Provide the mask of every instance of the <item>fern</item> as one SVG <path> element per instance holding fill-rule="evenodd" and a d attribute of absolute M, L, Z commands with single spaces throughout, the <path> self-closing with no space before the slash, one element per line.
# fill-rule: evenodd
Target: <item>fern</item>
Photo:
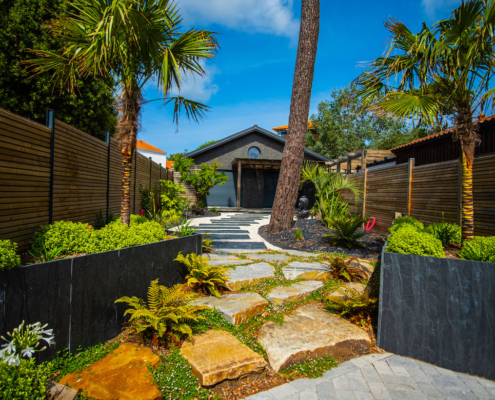
<path fill-rule="evenodd" d="M 202 245 L 202 249 L 203 253 L 209 253 L 213 251 L 213 246 L 212 244 L 213 240 L 208 237 L 212 235 L 209 233 L 204 233 L 203 236 Z"/>
<path fill-rule="evenodd" d="M 378 299 L 370 297 L 366 290 L 362 293 L 352 288 L 341 287 L 337 291 L 341 296 L 332 295 L 327 297 L 327 308 L 331 311 L 339 312 L 342 317 L 348 317 L 353 322 L 360 322 L 363 326 L 366 322 L 370 322 L 371 313 L 376 306 Z"/>
<path fill-rule="evenodd" d="M 349 258 L 347 261 L 339 257 L 335 257 L 331 259 L 330 263 L 332 270 L 331 274 L 333 278 L 338 279 L 343 279 L 349 282 L 356 281 L 363 279 L 366 279 L 366 274 L 360 269 L 356 267 L 352 267 L 350 264 L 356 259 L 354 258 Z"/>
<path fill-rule="evenodd" d="M 196 306 L 192 304 L 198 296 L 194 293 L 183 291 L 183 285 L 176 285 L 171 288 L 159 285 L 158 279 L 152 281 L 148 291 L 148 303 L 141 299 L 136 297 L 123 297 L 115 301 L 115 303 L 124 302 L 131 307 L 125 311 L 124 316 L 129 314 L 132 328 L 139 333 L 145 333 L 149 332 L 153 333 L 154 338 L 162 338 L 169 336 L 178 341 L 185 335 L 191 337 L 193 333 L 190 324 L 204 318 L 197 313 L 208 308 L 201 306 Z"/>
<path fill-rule="evenodd" d="M 226 287 L 226 282 L 228 278 L 227 274 L 228 268 L 217 266 L 210 266 L 202 256 L 192 253 L 185 256 L 180 252 L 175 260 L 178 261 L 187 267 L 189 273 L 186 277 L 187 285 L 198 291 L 204 292 L 208 292 L 217 297 L 221 297 L 220 289 Z"/>

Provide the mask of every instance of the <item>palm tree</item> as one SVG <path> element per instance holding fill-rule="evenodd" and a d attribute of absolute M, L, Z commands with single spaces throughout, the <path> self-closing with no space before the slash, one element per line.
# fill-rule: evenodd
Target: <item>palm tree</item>
<path fill-rule="evenodd" d="M 319 32 L 319 12 L 320 4 L 319 0 L 302 0 L 300 33 L 292 91 L 288 130 L 286 142 L 284 148 L 279 179 L 269 226 L 269 232 L 278 232 L 290 229 L 293 221 L 304 155 L 305 136 L 307 129 L 312 84 Z"/>
<path fill-rule="evenodd" d="M 132 159 L 136 146 L 141 107 L 145 103 L 143 97 L 143 86 L 153 80 L 162 92 L 163 105 L 174 102 L 174 122 L 183 109 L 188 118 L 197 121 L 203 117 L 208 108 L 204 105 L 178 96 L 168 96 L 170 90 L 175 87 L 180 90 L 182 76 L 187 73 L 202 76 L 205 72 L 200 61 L 213 57 L 218 47 L 214 32 L 192 29 L 181 33 L 181 18 L 174 4 L 168 0 L 75 0 L 70 4 L 73 10 L 67 17 L 59 17 L 49 27 L 54 37 L 65 45 L 57 52 L 34 50 L 38 58 L 27 62 L 31 73 L 53 72 L 54 85 L 76 92 L 76 77 L 93 76 L 97 78 L 113 78 L 119 85 L 118 106 L 119 111 L 118 132 L 122 154 L 122 187 L 121 218 L 122 224 L 130 224 L 130 178 Z"/>
<path fill-rule="evenodd" d="M 355 96 L 361 97 L 374 111 L 380 115 L 402 119 L 418 120 L 431 126 L 438 125 L 445 114 L 452 114 L 455 125 L 455 138 L 460 141 L 462 152 L 462 240 L 471 240 L 474 236 L 472 172 L 476 144 L 480 141 L 476 125 L 472 118 L 478 107 L 481 113 L 493 105 L 494 89 L 490 89 L 494 65 L 494 42 L 495 0 L 472 0 L 465 2 L 458 8 L 453 11 L 449 19 L 440 21 L 428 28 L 424 23 L 422 29 L 418 34 L 414 34 L 400 21 L 392 19 L 386 20 L 385 25 L 392 35 L 391 43 L 387 54 L 371 63 L 370 69 L 358 77 L 355 82 L 358 86 Z"/>

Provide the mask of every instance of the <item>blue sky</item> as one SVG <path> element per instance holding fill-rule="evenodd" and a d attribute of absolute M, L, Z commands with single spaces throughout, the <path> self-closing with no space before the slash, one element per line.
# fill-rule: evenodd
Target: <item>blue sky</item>
<path fill-rule="evenodd" d="M 178 133 L 172 119 L 172 106 L 158 109 L 158 102 L 150 103 L 143 107 L 142 128 L 138 137 L 170 154 L 188 149 L 190 152 L 206 141 L 220 139 L 256 124 L 269 130 L 276 126 L 287 124 L 290 106 L 290 100 L 297 47 L 301 0 L 176 0 L 182 12 L 185 27 L 193 26 L 218 32 L 218 40 L 221 47 L 216 58 L 206 63 L 206 78 L 188 79 L 180 92 L 184 97 L 203 102 L 212 107 L 206 119 L 197 124 L 181 117 Z M 440 19 L 447 18 L 451 10 L 460 4 L 462 0 L 382 0 L 378 1 L 360 0 L 321 0 L 320 30 L 311 101 L 310 115 L 315 112 L 319 102 L 328 98 L 333 88 L 343 88 L 364 70 L 359 63 L 370 61 L 383 54 L 388 36 L 382 22 L 389 16 L 401 20 L 414 32 L 419 31 L 423 21 L 430 25 Z M 145 91 L 145 99 L 157 98 L 159 92 L 150 84 Z"/>

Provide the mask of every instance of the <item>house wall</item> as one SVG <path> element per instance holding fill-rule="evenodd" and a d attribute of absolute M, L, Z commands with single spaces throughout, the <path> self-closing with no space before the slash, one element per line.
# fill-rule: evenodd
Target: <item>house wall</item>
<path fill-rule="evenodd" d="M 141 149 L 136 149 L 138 153 L 139 153 L 147 157 L 151 157 L 152 161 L 158 164 L 161 164 L 165 169 L 166 167 L 166 153 L 160 153 L 158 152 Z"/>

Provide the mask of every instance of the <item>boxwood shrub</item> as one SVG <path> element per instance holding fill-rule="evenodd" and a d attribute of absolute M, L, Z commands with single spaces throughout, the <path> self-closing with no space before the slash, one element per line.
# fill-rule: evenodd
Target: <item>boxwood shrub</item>
<path fill-rule="evenodd" d="M 17 378 L 13 387 L 13 391 L 10 398 L 18 400 L 38 400 L 46 399 L 46 391 L 47 387 L 46 380 L 51 376 L 51 370 L 48 363 L 44 363 L 40 365 L 36 365 L 35 358 L 27 359 L 22 359 L 19 366 L 19 373 Z M 7 392 L 9 390 L 12 377 L 14 376 L 15 366 L 11 366 L 4 362 L 0 362 L 0 399 L 6 398 Z"/>
<path fill-rule="evenodd" d="M 430 234 L 423 231 L 420 231 L 413 226 L 407 226 L 396 230 L 389 236 L 388 243 L 386 250 L 388 252 L 392 252 L 406 254 L 444 258 L 445 255 L 443 249 L 442 242 Z"/>
<path fill-rule="evenodd" d="M 408 216 L 397 217 L 393 222 L 393 226 L 389 229 L 392 233 L 392 229 L 397 229 L 397 226 L 403 224 L 408 224 L 413 225 L 420 230 L 424 229 L 424 227 L 423 223 L 412 217 Z"/>
<path fill-rule="evenodd" d="M 17 255 L 17 244 L 7 239 L 5 240 L 0 240 L 0 271 L 7 270 L 17 267 L 21 265 L 21 260 L 19 255 Z"/>
<path fill-rule="evenodd" d="M 52 250 L 56 248 L 64 248 L 60 255 L 66 255 L 84 253 L 89 253 L 88 248 L 91 248 L 92 238 L 94 228 L 86 223 L 67 221 L 58 221 L 50 225 L 42 226 L 35 234 L 33 238 L 32 245 L 33 248 L 41 248 L 42 241 L 47 250 Z"/>

